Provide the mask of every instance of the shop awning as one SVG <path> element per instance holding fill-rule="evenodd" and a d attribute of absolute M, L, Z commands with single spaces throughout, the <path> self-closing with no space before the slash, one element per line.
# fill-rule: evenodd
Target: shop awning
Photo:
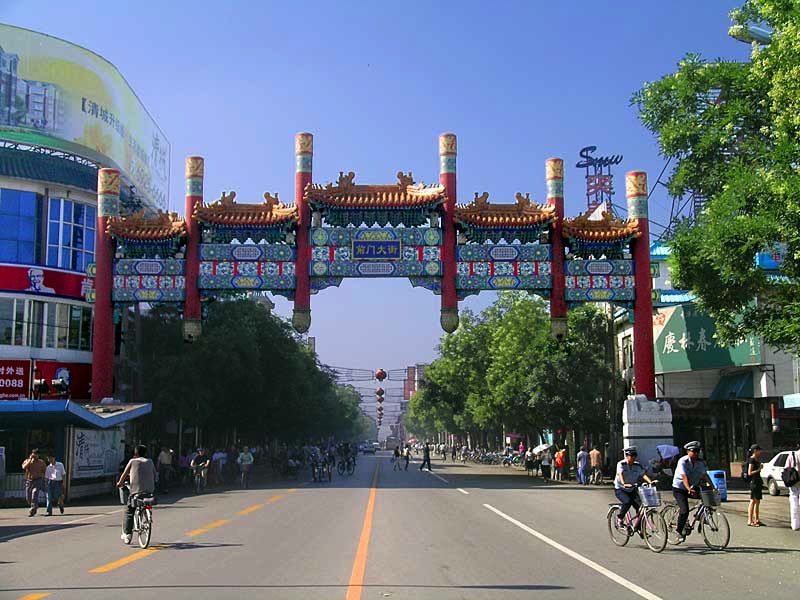
<path fill-rule="evenodd" d="M 720 401 L 753 398 L 754 394 L 754 389 L 752 371 L 748 370 L 722 375 L 717 384 L 709 397 L 711 401 Z"/>
<path fill-rule="evenodd" d="M 800 409 L 800 393 L 797 394 L 783 395 L 783 409 Z"/>
<path fill-rule="evenodd" d="M 152 412 L 152 403 L 131 404 L 119 403 L 106 404 L 73 402 L 69 400 L 11 400 L 0 402 L 0 428 L 17 427 L 30 427 L 60 425 L 73 425 L 86 426 L 104 429 L 112 427 Z"/>

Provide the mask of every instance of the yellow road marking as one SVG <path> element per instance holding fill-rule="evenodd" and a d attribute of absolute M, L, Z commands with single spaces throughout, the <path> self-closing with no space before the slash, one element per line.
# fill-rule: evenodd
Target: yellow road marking
<path fill-rule="evenodd" d="M 40 600 L 47 597 L 51 595 L 51 593 L 32 593 L 21 597 L 17 600 Z"/>
<path fill-rule="evenodd" d="M 156 546 L 142 550 L 123 558 L 100 566 L 90 570 L 89 573 L 106 573 L 144 558 L 156 552 L 161 549 L 167 547 L 162 545 L 163 546 Z"/>
<path fill-rule="evenodd" d="M 293 493 L 297 491 L 297 488 L 292 488 L 287 490 L 287 493 Z"/>
<path fill-rule="evenodd" d="M 264 502 L 259 504 L 256 504 L 246 508 L 236 513 L 239 516 L 244 516 L 251 513 L 257 511 L 265 506 Z"/>
<path fill-rule="evenodd" d="M 346 595 L 346 600 L 360 600 L 362 594 L 369 544 L 371 533 L 379 470 L 379 464 L 376 464 L 360 537 L 358 546 Z"/>
<path fill-rule="evenodd" d="M 271 497 L 270 497 L 268 501 L 268 502 L 273 503 L 279 500 L 285 496 L 282 495 L 275 495 Z"/>
<path fill-rule="evenodd" d="M 212 529 L 217 528 L 229 522 L 229 519 L 220 519 L 222 520 L 215 521 L 201 528 L 196 529 L 186 533 L 185 535 L 189 537 L 194 537 L 202 534 Z"/>

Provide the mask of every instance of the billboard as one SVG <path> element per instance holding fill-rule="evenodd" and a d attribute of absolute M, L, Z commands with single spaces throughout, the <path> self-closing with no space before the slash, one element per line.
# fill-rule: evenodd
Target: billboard
<path fill-rule="evenodd" d="M 749 336 L 735 346 L 720 346 L 715 338 L 715 325 L 711 317 L 700 311 L 692 304 L 686 304 L 657 309 L 653 319 L 654 349 L 656 373 L 674 372 L 707 369 L 717 369 L 738 366 L 756 365 L 762 362 L 760 343 L 757 337 Z"/>
<path fill-rule="evenodd" d="M 44 296 L 57 296 L 80 300 L 85 300 L 93 287 L 92 279 L 87 276 L 55 269 L 37 266 L 23 266 L 8 264 L 0 264 L 0 291 L 18 292 Z"/>
<path fill-rule="evenodd" d="M 167 209 L 170 151 L 170 143 L 121 74 L 111 63 L 90 51 L 60 39 L 21 28 L 0 24 L 0 139 L 61 150 L 82 156 L 107 167 L 116 167 L 151 208 Z"/>
<path fill-rule="evenodd" d="M 0 400 L 14 400 L 27 398 L 30 386 L 30 360 L 16 360 L 0 359 Z"/>
<path fill-rule="evenodd" d="M 80 429 L 76 427 L 72 459 L 73 463 L 72 479 L 92 478 L 118 475 L 120 462 L 124 459 L 124 442 L 121 428 L 114 428 L 107 430 Z"/>

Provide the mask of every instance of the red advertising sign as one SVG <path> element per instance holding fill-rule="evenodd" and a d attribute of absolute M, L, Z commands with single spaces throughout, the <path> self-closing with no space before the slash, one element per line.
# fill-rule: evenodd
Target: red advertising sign
<path fill-rule="evenodd" d="M 0 359 L 0 400 L 15 400 L 28 398 L 28 392 L 30 388 L 30 360 L 16 360 Z"/>
<path fill-rule="evenodd" d="M 71 398 L 75 400 L 87 400 L 90 398 L 91 364 L 81 363 L 71 363 L 37 360 L 35 366 L 37 370 L 36 374 L 36 378 L 46 380 L 49 386 L 53 379 L 63 378 L 68 384 Z M 42 394 L 42 399 L 55 399 L 61 397 L 57 394 Z"/>
<path fill-rule="evenodd" d="M 24 266 L 5 264 L 0 264 L 0 290 L 4 291 L 21 292 L 46 296 L 60 296 L 74 299 L 85 300 L 88 291 L 92 289 L 93 283 L 91 279 L 84 274 L 76 273 L 36 266 Z"/>

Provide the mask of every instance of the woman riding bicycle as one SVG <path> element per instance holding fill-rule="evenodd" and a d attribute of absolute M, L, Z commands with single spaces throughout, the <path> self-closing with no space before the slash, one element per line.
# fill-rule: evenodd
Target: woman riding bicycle
<path fill-rule="evenodd" d="M 618 515 L 619 523 L 623 522 L 626 515 L 632 505 L 637 512 L 640 506 L 640 501 L 637 495 L 636 489 L 640 481 L 643 479 L 649 483 L 653 483 L 653 480 L 648 476 L 644 467 L 636 460 L 638 456 L 638 449 L 634 446 L 624 448 L 624 459 L 618 462 L 614 482 L 615 494 L 621 505 Z"/>

